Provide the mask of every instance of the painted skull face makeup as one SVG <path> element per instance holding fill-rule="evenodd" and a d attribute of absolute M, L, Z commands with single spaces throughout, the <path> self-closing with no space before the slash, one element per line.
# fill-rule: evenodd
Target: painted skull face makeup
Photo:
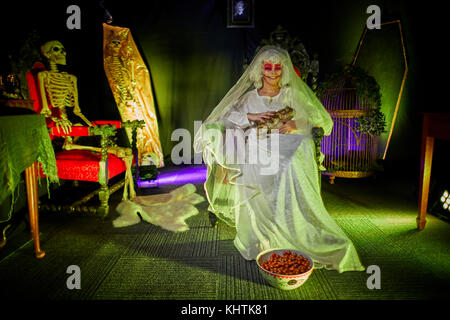
<path fill-rule="evenodd" d="M 264 81 L 271 85 L 277 85 L 280 79 L 282 72 L 282 67 L 280 63 L 275 63 L 268 61 L 264 61 L 262 65 L 262 73 Z"/>
<path fill-rule="evenodd" d="M 264 70 L 269 72 L 273 70 L 276 71 L 281 71 L 282 67 L 281 69 L 281 64 L 274 64 L 270 62 L 266 62 L 265 64 L 264 62 Z"/>

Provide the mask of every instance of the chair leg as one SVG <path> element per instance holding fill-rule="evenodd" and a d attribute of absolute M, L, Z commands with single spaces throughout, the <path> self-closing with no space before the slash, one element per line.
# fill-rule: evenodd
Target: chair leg
<path fill-rule="evenodd" d="M 38 207 L 38 201 L 37 178 L 37 173 L 38 167 L 37 162 L 34 162 L 29 168 L 25 169 L 25 173 L 28 205 L 29 212 L 30 226 L 34 243 L 35 254 L 37 258 L 42 258 L 45 256 L 45 252 L 41 249 L 40 245 L 39 230 L 38 216 L 39 212 Z"/>
<path fill-rule="evenodd" d="M 109 212 L 109 199 L 110 193 L 109 189 L 107 185 L 102 185 L 98 194 L 100 202 L 100 206 L 97 211 L 101 218 L 105 219 Z"/>

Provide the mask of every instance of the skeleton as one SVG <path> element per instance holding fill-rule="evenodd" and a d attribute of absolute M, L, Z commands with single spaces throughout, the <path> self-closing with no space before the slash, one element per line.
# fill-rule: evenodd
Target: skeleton
<path fill-rule="evenodd" d="M 64 46 L 58 41 L 50 41 L 41 46 L 41 53 L 48 59 L 50 67 L 50 71 L 41 71 L 38 75 L 40 92 L 42 100 L 42 106 L 41 114 L 55 122 L 58 132 L 61 128 L 64 134 L 69 134 L 71 130 L 72 124 L 67 116 L 66 107 L 73 108 L 73 113 L 82 119 L 88 126 L 93 127 L 92 123 L 82 114 L 78 102 L 77 78 L 73 75 L 59 71 L 57 65 L 66 65 L 66 52 Z M 126 165 L 125 186 L 123 196 L 124 199 L 128 198 L 128 188 L 130 189 L 129 193 L 131 198 L 136 197 L 131 170 L 132 161 L 133 157 L 131 148 L 127 148 L 115 146 L 108 146 L 107 152 L 115 155 L 124 161 Z M 64 150 L 88 150 L 100 153 L 102 152 L 102 148 L 74 144 L 71 136 L 65 136 L 65 141 L 63 147 Z M 60 118 L 53 116 L 49 106 L 49 101 L 53 108 L 58 108 L 60 112 Z M 81 124 L 74 124 L 76 126 Z"/>
<path fill-rule="evenodd" d="M 46 117 L 50 117 L 55 123 L 58 129 L 61 128 L 64 133 L 68 134 L 72 125 L 67 116 L 66 107 L 72 107 L 74 114 L 81 118 L 89 127 L 93 125 L 81 112 L 78 101 L 77 78 L 73 75 L 59 71 L 57 65 L 66 65 L 66 52 L 64 46 L 58 41 L 50 41 L 41 46 L 41 53 L 48 59 L 50 67 L 50 71 L 43 71 L 38 74 L 39 83 L 43 106 L 41 112 Z M 49 107 L 49 102 L 54 108 L 58 108 L 61 114 L 60 118 L 53 116 Z M 47 96 L 51 100 L 47 101 Z"/>
<path fill-rule="evenodd" d="M 120 55 L 120 51 L 127 34 L 123 31 L 115 34 L 108 46 L 111 51 L 111 55 L 107 59 L 107 63 L 106 65 L 116 84 L 114 87 L 114 95 L 119 98 L 118 106 L 120 110 L 123 108 L 128 106 L 133 103 L 134 99 L 133 93 L 135 85 L 133 60 L 127 61 L 124 57 Z M 131 72 L 124 66 L 129 62 L 131 65 Z"/>
<path fill-rule="evenodd" d="M 133 58 L 133 49 L 128 40 L 129 30 L 123 30 L 117 31 L 111 30 L 109 40 L 106 45 L 105 64 L 104 62 L 105 71 L 110 82 L 114 97 L 123 120 L 144 120 L 148 123 L 152 122 L 151 115 L 142 110 L 145 103 L 142 96 L 143 92 L 137 85 L 137 81 L 136 77 L 139 77 L 141 70 L 146 73 L 146 67 Z M 139 138 L 137 142 L 137 147 L 140 152 L 141 159 L 156 164 L 162 162 L 162 159 L 158 159 L 157 153 L 159 148 L 155 143 L 154 136 L 149 125 L 139 129 Z M 130 137 L 130 132 L 127 133 Z"/>

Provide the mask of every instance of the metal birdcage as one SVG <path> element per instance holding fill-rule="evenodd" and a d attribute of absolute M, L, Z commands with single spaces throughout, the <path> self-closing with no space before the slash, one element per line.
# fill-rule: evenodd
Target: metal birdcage
<path fill-rule="evenodd" d="M 358 117 L 367 116 L 374 106 L 374 102 L 369 99 L 368 95 L 359 93 L 348 77 L 342 76 L 333 81 L 332 85 L 327 88 L 321 96 L 321 102 L 330 114 L 333 120 L 334 124 L 331 134 L 322 140 L 321 150 L 325 157 L 322 165 L 327 169 L 322 173 L 330 177 L 330 183 L 333 184 L 335 177 L 350 178 L 362 178 L 372 176 L 374 173 L 373 166 L 376 161 L 377 151 L 377 137 L 359 130 Z"/>

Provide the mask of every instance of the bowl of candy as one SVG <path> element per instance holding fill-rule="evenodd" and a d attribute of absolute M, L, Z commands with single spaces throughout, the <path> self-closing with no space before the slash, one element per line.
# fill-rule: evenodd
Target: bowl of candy
<path fill-rule="evenodd" d="M 257 257 L 256 260 L 257 265 L 263 277 L 268 283 L 276 288 L 283 290 L 290 290 L 295 289 L 304 284 L 311 274 L 314 268 L 314 265 L 312 259 L 299 251 L 291 249 L 270 249 L 260 253 Z"/>

